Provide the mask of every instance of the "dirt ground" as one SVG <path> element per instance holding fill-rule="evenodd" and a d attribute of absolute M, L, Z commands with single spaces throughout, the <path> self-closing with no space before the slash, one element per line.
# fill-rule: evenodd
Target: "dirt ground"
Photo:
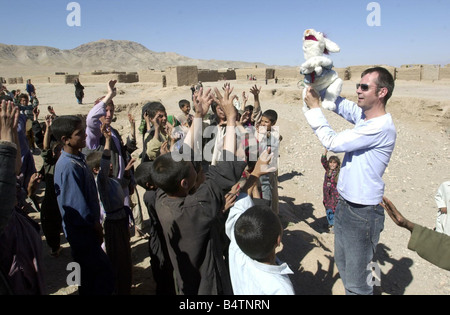
<path fill-rule="evenodd" d="M 325 210 L 322 204 L 322 184 L 324 172 L 320 162 L 320 157 L 324 150 L 307 123 L 301 110 L 301 90 L 297 86 L 297 82 L 274 82 L 230 81 L 238 96 L 245 90 L 251 97 L 248 104 L 254 103 L 249 90 L 256 83 L 262 87 L 261 100 L 263 110 L 275 109 L 279 116 L 278 123 L 283 140 L 281 144 L 279 176 L 280 216 L 284 227 L 284 237 L 278 255 L 281 260 L 287 262 L 294 272 L 292 279 L 297 295 L 343 295 L 344 291 L 333 257 L 334 235 L 326 232 Z M 396 148 L 384 177 L 386 185 L 386 194 L 403 214 L 412 221 L 430 228 L 434 228 L 437 211 L 434 197 L 440 184 L 450 178 L 450 92 L 450 82 L 427 82 L 397 81 L 394 95 L 387 109 L 393 116 L 398 133 Z M 376 289 L 376 294 L 389 295 L 450 295 L 450 273 L 432 265 L 407 248 L 410 233 L 396 226 L 387 215 L 376 256 L 381 272 L 381 286 Z M 160 100 L 166 107 L 169 115 L 179 113 L 178 100 L 190 98 L 190 87 L 173 87 L 163 88 L 150 84 L 135 83 L 131 84 L 118 84 L 118 95 L 115 99 L 117 120 L 113 125 L 125 135 L 129 132 L 127 117 L 128 112 L 139 120 L 142 105 L 147 101 Z M 78 105 L 74 96 L 74 89 L 72 85 L 45 84 L 36 86 L 41 106 L 41 118 L 45 117 L 47 105 L 53 106 L 58 115 L 71 114 L 87 114 L 92 107 L 95 99 L 106 94 L 107 89 L 106 84 L 86 84 L 85 105 Z M 70 271 L 65 270 L 71 259 L 70 249 L 62 234 L 63 248 L 60 258 L 53 258 L 48 255 L 49 250 L 43 238 L 44 251 L 43 255 L 47 293 L 51 295 L 76 294 L 76 288 L 67 286 L 66 279 Z M 134 267 L 132 295 L 154 295 L 155 289 L 151 271 L 147 240 L 134 236 L 131 241 Z M 332 112 L 325 112 L 331 125 L 337 132 L 353 127 Z M 355 100 L 355 81 L 345 81 L 342 96 Z M 222 87 L 224 82 L 204 83 L 204 86 Z M 36 162 L 39 166 L 42 160 L 36 154 Z M 31 215 L 39 222 L 39 213 Z M 7 86 L 10 90 L 24 86 Z M 144 209 L 144 219 L 148 221 L 148 215 Z"/>

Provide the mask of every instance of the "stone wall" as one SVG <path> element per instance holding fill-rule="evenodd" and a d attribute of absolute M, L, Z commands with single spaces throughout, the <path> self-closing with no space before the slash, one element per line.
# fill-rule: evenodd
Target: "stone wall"
<path fill-rule="evenodd" d="M 205 82 L 215 82 L 219 81 L 219 74 L 218 70 L 211 70 L 203 69 L 199 69 L 198 72 L 198 81 Z"/>
<path fill-rule="evenodd" d="M 198 70 L 197 66 L 179 66 L 175 67 L 170 67 L 166 69 L 166 73 L 167 83 L 168 86 L 189 86 L 198 83 Z"/>
<path fill-rule="evenodd" d="M 233 69 L 219 69 L 218 72 L 218 76 L 219 74 L 218 80 L 223 80 L 227 81 L 236 80 L 236 71 Z"/>
<path fill-rule="evenodd" d="M 166 74 L 165 71 L 161 70 L 144 70 L 138 72 L 139 80 L 139 82 L 155 83 L 159 83 L 162 84 L 162 76 Z"/>
<path fill-rule="evenodd" d="M 399 80 L 409 80 L 420 81 L 421 79 L 421 69 L 420 65 L 404 65 L 399 68 L 397 68 L 397 74 L 396 78 Z"/>
<path fill-rule="evenodd" d="M 446 65 L 440 69 L 440 73 L 439 78 L 441 80 L 450 80 L 450 65 Z"/>

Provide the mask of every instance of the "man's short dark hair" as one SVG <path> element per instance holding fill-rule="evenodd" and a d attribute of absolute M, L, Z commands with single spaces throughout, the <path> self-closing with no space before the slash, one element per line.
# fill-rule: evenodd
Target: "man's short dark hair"
<path fill-rule="evenodd" d="M 282 235 L 282 225 L 277 215 L 272 210 L 272 209 L 266 206 L 256 205 L 244 212 L 236 222 L 234 233 L 236 241 L 241 250 L 248 256 L 253 259 L 262 262 L 267 260 L 277 246 L 278 237 Z"/>
<path fill-rule="evenodd" d="M 272 110 L 268 110 L 266 111 L 261 115 L 264 117 L 268 118 L 272 123 L 273 125 L 278 119 L 278 113 L 277 115 L 276 111 Z"/>
<path fill-rule="evenodd" d="M 154 184 L 168 194 L 172 195 L 178 192 L 180 188 L 181 180 L 187 178 L 189 175 L 191 162 L 182 161 L 178 162 L 175 161 L 170 153 L 160 156 L 155 160 L 153 162 L 151 170 L 151 177 Z"/>
<path fill-rule="evenodd" d="M 384 99 L 385 103 L 386 104 L 391 97 L 395 88 L 395 83 L 393 75 L 386 69 L 382 67 L 373 67 L 375 68 L 370 68 L 366 70 L 362 73 L 361 78 L 367 75 L 368 74 L 373 73 L 375 72 L 379 74 L 379 76 L 377 82 L 376 81 L 377 87 L 377 93 L 379 92 L 381 88 L 387 88 L 388 92 Z"/>
<path fill-rule="evenodd" d="M 82 125 L 82 120 L 80 117 L 76 116 L 68 115 L 70 116 L 61 116 L 56 118 L 52 123 L 52 124 L 50 128 L 58 142 L 62 142 L 62 137 L 65 137 L 70 138 L 75 131 L 76 130 Z"/>

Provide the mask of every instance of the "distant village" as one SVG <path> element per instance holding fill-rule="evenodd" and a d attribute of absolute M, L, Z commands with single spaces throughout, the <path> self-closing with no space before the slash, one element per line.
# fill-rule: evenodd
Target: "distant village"
<path fill-rule="evenodd" d="M 196 66 L 174 66 L 161 70 L 145 70 L 137 72 L 128 72 L 106 71 L 99 70 L 90 73 L 70 74 L 62 72 L 57 72 L 51 75 L 33 75 L 25 78 L 21 77 L 7 78 L 0 77 L 1 82 L 9 84 L 21 84 L 30 78 L 33 83 L 72 84 L 77 77 L 82 83 L 103 83 L 108 80 L 116 80 L 120 83 L 136 83 L 136 82 L 161 84 L 162 87 L 190 86 L 199 82 L 210 82 L 240 80 L 250 80 L 263 81 L 274 80 L 278 83 L 282 83 L 287 81 L 302 80 L 303 76 L 299 72 L 299 68 L 294 67 L 290 68 L 259 68 L 256 66 L 252 68 L 234 69 L 222 69 L 216 70 L 200 69 Z M 389 66 L 382 65 L 391 72 L 396 80 L 430 81 L 450 79 L 450 65 L 446 65 L 442 67 L 439 65 L 404 65 L 398 68 Z M 345 68 L 333 68 L 343 80 L 358 80 L 360 74 L 366 69 L 375 65 L 365 65 L 361 66 L 352 66 Z"/>

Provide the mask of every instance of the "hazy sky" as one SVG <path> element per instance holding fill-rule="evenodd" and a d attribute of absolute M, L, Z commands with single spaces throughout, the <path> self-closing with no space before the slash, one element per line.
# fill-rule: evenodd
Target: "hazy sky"
<path fill-rule="evenodd" d="M 337 68 L 352 65 L 385 64 L 395 66 L 418 63 L 433 64 L 450 64 L 450 0 L 382 0 L 378 1 L 362 0 L 317 0 L 313 1 L 289 0 L 227 0 L 159 0 L 155 1 L 129 0 L 79 0 L 81 26 L 68 26 L 67 17 L 76 11 L 67 11 L 67 5 L 72 1 L 62 0 L 0 0 L 3 13 L 3 29 L 0 35 L 0 43 L 12 45 L 30 45 L 49 46 L 61 49 L 71 49 L 86 43 L 103 39 L 126 40 L 135 41 L 156 52 L 173 52 L 192 58 L 260 62 L 270 65 L 284 65 L 297 66 L 305 62 L 302 50 L 302 35 L 305 29 L 312 28 L 321 31 L 341 47 L 341 52 L 330 56 Z M 367 21 L 370 14 L 372 23 L 379 21 L 381 26 L 369 26 Z M 379 10 L 374 6 L 367 7 L 373 2 L 379 5 Z M 10 12 L 8 20 L 6 10 Z"/>

